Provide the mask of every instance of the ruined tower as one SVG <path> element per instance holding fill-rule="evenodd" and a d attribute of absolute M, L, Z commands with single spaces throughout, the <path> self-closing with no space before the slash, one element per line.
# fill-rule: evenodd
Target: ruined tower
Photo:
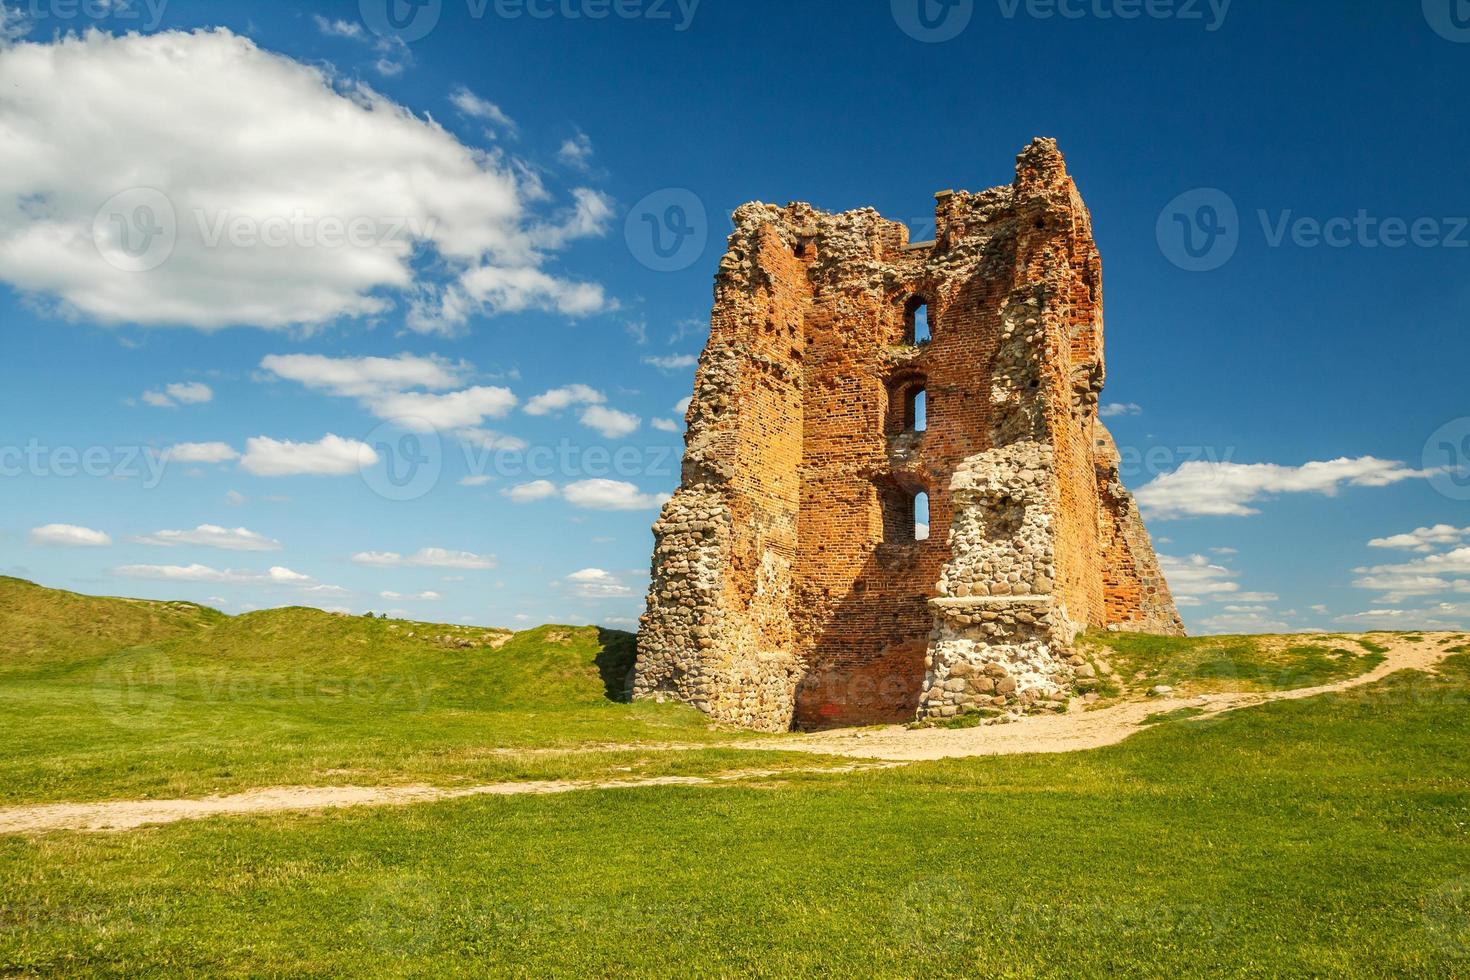
<path fill-rule="evenodd" d="M 1036 140 L 1020 154 L 1013 186 L 937 195 L 935 241 L 910 244 L 906 227 L 866 209 L 830 215 L 805 204 L 742 206 L 718 274 L 710 337 L 696 376 L 681 487 L 661 513 L 633 683 L 635 697 L 668 696 L 692 703 L 718 720 L 764 730 L 900 721 L 1060 702 L 1074 687 L 1070 643 L 1087 626 L 1173 634 L 1184 631 L 1097 407 L 1104 379 L 1101 268 L 1089 216 L 1054 141 Z"/>

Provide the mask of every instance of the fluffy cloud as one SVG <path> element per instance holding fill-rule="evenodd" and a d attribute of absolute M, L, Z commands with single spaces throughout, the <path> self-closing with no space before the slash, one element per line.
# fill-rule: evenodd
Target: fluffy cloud
<path fill-rule="evenodd" d="M 502 494 L 515 503 L 525 503 L 537 501 L 556 496 L 559 491 L 554 483 L 544 480 L 539 480 L 517 485 L 503 490 Z"/>
<path fill-rule="evenodd" d="M 1265 607 L 1226 607 L 1226 611 L 1221 614 L 1201 619 L 1200 624 L 1207 634 L 1254 634 L 1291 632 L 1293 628 L 1290 624 L 1278 618 L 1274 618 Z"/>
<path fill-rule="evenodd" d="M 653 418 L 650 423 L 653 428 L 659 431 L 671 433 L 678 433 L 680 430 L 680 426 L 675 420 L 660 418 Z"/>
<path fill-rule="evenodd" d="M 346 475 L 377 464 L 379 460 L 377 453 L 365 443 L 329 434 L 314 443 L 300 443 L 261 436 L 249 439 L 240 466 L 248 472 L 256 476 Z"/>
<path fill-rule="evenodd" d="M 643 358 L 644 363 L 655 367 L 662 371 L 670 372 L 682 370 L 693 367 L 698 363 L 698 357 L 694 355 L 672 355 L 668 356 L 651 356 Z"/>
<path fill-rule="evenodd" d="M 573 137 L 564 141 L 558 151 L 557 156 L 561 162 L 580 170 L 585 170 L 589 167 L 594 151 L 591 139 L 583 132 L 579 130 Z"/>
<path fill-rule="evenodd" d="M 1434 551 L 1437 547 L 1454 545 L 1470 536 L 1470 528 L 1458 528 L 1445 524 L 1439 524 L 1432 527 L 1419 528 L 1411 532 L 1371 540 L 1368 546 L 1378 548 L 1408 550 L 1426 553 Z"/>
<path fill-rule="evenodd" d="M 1433 595 L 1447 593 L 1470 593 L 1470 546 L 1463 546 L 1442 554 L 1432 554 L 1406 563 L 1361 567 L 1354 570 L 1360 577 L 1352 583 L 1359 588 L 1385 593 L 1389 602 L 1397 602 L 1406 597 Z"/>
<path fill-rule="evenodd" d="M 382 315 L 406 298 L 414 330 L 455 331 L 473 316 L 534 308 L 581 316 L 611 307 L 601 287 L 546 272 L 549 252 L 577 237 L 606 233 L 608 221 L 548 221 L 531 210 L 547 192 L 506 157 L 465 146 L 446 130 L 359 83 L 258 47 L 252 40 L 219 30 L 118 35 L 98 32 L 0 48 L 0 127 L 8 135 L 0 144 L 0 278 L 22 290 L 57 301 L 63 312 L 103 321 L 216 328 L 239 325 L 279 328 Z"/>
<path fill-rule="evenodd" d="M 195 546 L 237 551 L 277 551 L 282 547 L 279 542 L 242 527 L 230 529 L 205 523 L 192 530 L 163 530 L 134 539 L 139 543 L 156 546 L 170 547 L 181 546 Z"/>
<path fill-rule="evenodd" d="M 594 405 L 587 408 L 580 416 L 580 422 L 609 439 L 625 437 L 638 429 L 642 420 L 636 415 L 599 405 Z"/>
<path fill-rule="evenodd" d="M 1172 592 L 1183 600 L 1211 597 L 1231 597 L 1240 591 L 1240 585 L 1233 580 L 1236 576 L 1235 572 L 1223 566 L 1212 564 L 1204 555 L 1194 555 L 1187 558 L 1159 555 L 1159 563 Z"/>
<path fill-rule="evenodd" d="M 622 511 L 650 509 L 659 507 L 671 498 L 666 494 L 649 494 L 641 492 L 634 484 L 606 479 L 590 479 L 570 484 L 563 488 L 563 495 L 568 502 L 578 507 L 595 510 Z"/>
<path fill-rule="evenodd" d="M 575 384 L 547 391 L 530 399 L 523 410 L 528 414 L 538 416 L 549 415 L 576 405 L 599 405 L 605 402 L 605 396 L 600 392 L 584 384 Z"/>
<path fill-rule="evenodd" d="M 579 597 L 589 599 L 606 599 L 630 597 L 634 595 L 633 590 L 614 575 L 602 569 L 591 568 L 578 571 L 566 577 L 565 583 L 572 593 Z"/>
<path fill-rule="evenodd" d="M 487 418 L 502 418 L 518 404 L 518 399 L 507 387 L 477 386 L 455 391 L 445 391 L 464 383 L 474 369 L 469 363 L 403 354 L 396 357 L 333 358 L 320 355 L 272 355 L 262 359 L 261 368 L 273 375 L 334 396 L 356 398 L 372 415 L 418 431 L 458 431 L 460 438 L 486 449 L 525 449 L 523 441 L 476 428 Z"/>
<path fill-rule="evenodd" d="M 32 529 L 29 535 L 30 542 L 35 545 L 70 547 L 98 547 L 110 545 L 112 541 L 111 537 L 103 532 L 80 526 L 65 524 L 50 524 Z"/>
<path fill-rule="evenodd" d="M 682 399 L 674 405 L 674 410 L 675 414 L 681 417 L 686 415 L 693 400 L 692 396 Z"/>
<path fill-rule="evenodd" d="M 163 390 L 151 390 L 144 392 L 141 398 L 148 405 L 163 408 L 176 408 L 183 404 L 198 404 L 212 401 L 215 393 L 207 384 L 196 382 L 167 384 Z"/>
<path fill-rule="evenodd" d="M 1260 512 L 1249 505 L 1272 495 L 1288 493 L 1316 493 L 1332 497 L 1344 486 L 1379 487 L 1431 475 L 1427 472 L 1412 469 L 1399 462 L 1362 457 L 1355 459 L 1310 462 L 1298 467 L 1197 460 L 1186 462 L 1173 472 L 1158 477 L 1137 492 L 1138 502 L 1151 518 L 1164 519 L 1197 516 L 1245 516 Z"/>
<path fill-rule="evenodd" d="M 407 558 L 396 552 L 364 552 L 354 555 L 352 560 L 357 563 L 382 567 L 421 567 L 478 570 L 494 569 L 499 564 L 495 556 L 437 548 L 425 548 Z"/>
<path fill-rule="evenodd" d="M 516 123 L 496 104 L 480 97 L 464 86 L 460 86 L 451 93 L 451 101 L 460 112 L 469 117 L 498 126 L 509 134 L 514 135 L 519 131 Z"/>
<path fill-rule="evenodd" d="M 1143 414 L 1142 407 L 1134 403 L 1110 403 L 1102 406 L 1099 411 L 1099 416 L 1105 418 L 1131 416 L 1138 416 Z"/>
<path fill-rule="evenodd" d="M 1445 603 L 1425 609 L 1378 608 L 1339 617 L 1336 622 L 1355 627 L 1376 630 L 1403 631 L 1416 630 L 1465 630 L 1470 622 L 1470 606 Z"/>
<path fill-rule="evenodd" d="M 313 582 L 312 578 L 287 568 L 277 566 L 263 572 L 228 570 L 221 570 L 200 564 L 192 564 L 187 566 L 134 564 L 122 566 L 114 570 L 114 574 L 127 578 L 189 582 L 286 585 L 309 587 Z M 319 591 L 336 591 L 335 587 L 324 587 Z"/>
<path fill-rule="evenodd" d="M 385 396 L 373 402 L 372 408 L 377 417 L 395 420 L 407 428 L 425 431 L 433 429 L 451 430 L 476 427 L 487 418 L 502 418 L 517 405 L 517 398 L 508 388 L 480 386 L 444 394 L 416 392 L 402 392 Z"/>
<path fill-rule="evenodd" d="M 392 358 L 376 357 L 341 358 L 304 354 L 270 355 L 262 359 L 260 368 L 280 378 L 337 396 L 362 398 L 370 400 L 415 388 L 443 391 L 461 385 L 472 371 L 470 364 L 433 357 L 421 357 L 404 353 Z"/>
<path fill-rule="evenodd" d="M 379 594 L 381 598 L 392 601 L 438 601 L 443 598 L 438 592 L 426 591 L 414 594 L 403 594 L 391 591 L 384 591 Z"/>
<path fill-rule="evenodd" d="M 208 443 L 180 443 L 166 449 L 164 455 L 167 461 L 209 464 L 228 462 L 239 458 L 239 454 L 234 448 L 223 442 L 210 442 Z"/>

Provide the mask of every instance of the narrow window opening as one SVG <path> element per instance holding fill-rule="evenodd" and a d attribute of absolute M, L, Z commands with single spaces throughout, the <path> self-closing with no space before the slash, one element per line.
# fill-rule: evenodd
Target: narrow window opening
<path fill-rule="evenodd" d="M 916 297 L 910 300 L 905 312 L 905 341 L 910 346 L 920 346 L 929 342 L 931 338 L 928 304 L 921 298 Z"/>
<path fill-rule="evenodd" d="M 905 414 L 905 427 L 907 431 L 916 432 L 923 432 L 927 430 L 927 392 L 922 386 L 910 389 L 907 396 Z"/>
<path fill-rule="evenodd" d="M 929 499 L 927 493 L 921 492 L 914 497 L 913 512 L 914 540 L 919 541 L 927 541 L 930 536 L 930 522 Z"/>

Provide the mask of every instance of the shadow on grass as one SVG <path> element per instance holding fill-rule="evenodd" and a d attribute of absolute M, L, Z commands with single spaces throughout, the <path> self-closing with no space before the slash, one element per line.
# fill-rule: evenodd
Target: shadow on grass
<path fill-rule="evenodd" d="M 598 628 L 600 650 L 595 659 L 604 687 L 605 695 L 611 701 L 625 703 L 631 701 L 632 673 L 636 656 L 636 635 L 622 631 Z"/>

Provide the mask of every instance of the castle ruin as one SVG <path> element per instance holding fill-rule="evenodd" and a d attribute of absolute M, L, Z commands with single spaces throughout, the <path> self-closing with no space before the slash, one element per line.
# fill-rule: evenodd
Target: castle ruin
<path fill-rule="evenodd" d="M 1063 704 L 1079 681 L 1072 641 L 1086 627 L 1181 635 L 1183 627 L 1097 407 L 1104 380 L 1101 268 L 1087 212 L 1054 141 L 1038 139 L 1020 154 L 1013 186 L 937 194 L 935 241 L 910 243 L 906 227 L 865 209 L 830 215 L 805 204 L 742 206 L 718 273 L 710 337 L 696 376 L 681 487 L 661 513 L 633 684 L 634 697 L 671 697 L 693 704 L 717 720 L 766 731 L 938 718 Z"/>

